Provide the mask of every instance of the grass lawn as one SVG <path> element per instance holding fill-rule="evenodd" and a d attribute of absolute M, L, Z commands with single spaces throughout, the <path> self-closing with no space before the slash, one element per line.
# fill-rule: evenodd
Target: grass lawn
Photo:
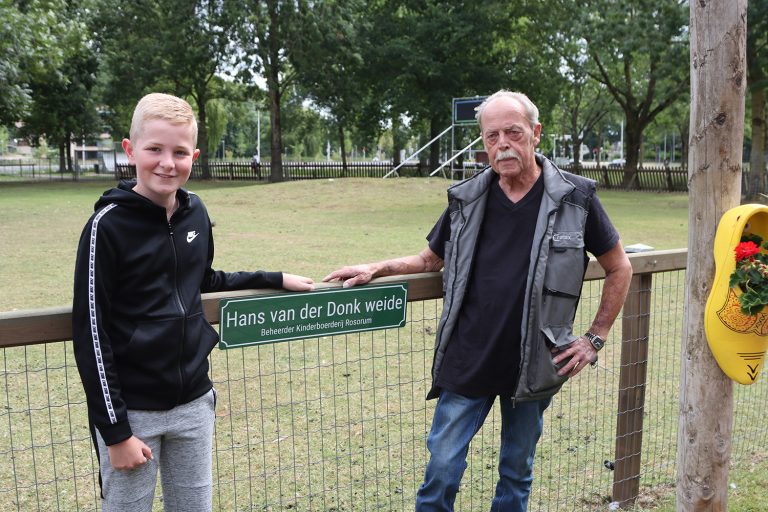
<path fill-rule="evenodd" d="M 342 265 L 416 253 L 426 245 L 425 238 L 445 206 L 447 181 L 441 179 L 345 179 L 294 182 L 271 185 L 221 182 L 213 183 L 189 182 L 189 189 L 201 195 L 215 224 L 216 256 L 213 266 L 225 270 L 256 269 L 279 270 L 306 275 L 318 280 Z M 0 259 L 4 266 L 0 281 L 0 311 L 65 305 L 71 301 L 75 251 L 82 227 L 93 210 L 93 204 L 107 185 L 100 183 L 55 183 L 0 184 L 0 241 Z M 603 204 L 619 230 L 624 244 L 644 243 L 658 249 L 681 248 L 687 246 L 687 196 L 680 194 L 633 193 L 605 191 L 599 194 Z"/>
<path fill-rule="evenodd" d="M 425 247 L 425 237 L 445 206 L 447 181 L 440 179 L 343 179 L 294 182 L 271 185 L 221 182 L 213 183 L 191 182 L 188 188 L 201 196 L 216 224 L 214 230 L 217 251 L 214 266 L 224 270 L 256 269 L 279 270 L 306 275 L 318 280 L 339 266 L 415 253 Z M 106 183 L 0 183 L 0 260 L 4 264 L 0 279 L 0 311 L 61 306 L 71 303 L 75 251 L 81 230 Z M 661 250 L 687 246 L 688 230 L 687 195 L 600 191 L 599 197 L 619 231 L 625 245 L 642 243 Z M 768 464 L 757 456 L 755 463 L 731 469 L 730 510 L 745 512 L 764 510 L 768 499 Z M 674 509 L 674 490 L 667 487 L 639 504 L 637 510 L 670 511 Z"/>

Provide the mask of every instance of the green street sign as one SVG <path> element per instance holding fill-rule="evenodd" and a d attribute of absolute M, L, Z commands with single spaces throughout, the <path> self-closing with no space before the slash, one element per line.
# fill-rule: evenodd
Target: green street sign
<path fill-rule="evenodd" d="M 406 323 L 407 283 L 397 283 L 310 292 L 223 299 L 219 302 L 220 316 L 220 349 L 224 349 L 314 337 L 401 327 Z"/>

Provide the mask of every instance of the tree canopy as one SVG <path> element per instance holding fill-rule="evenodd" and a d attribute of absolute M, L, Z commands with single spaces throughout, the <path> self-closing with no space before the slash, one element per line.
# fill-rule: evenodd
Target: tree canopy
<path fill-rule="evenodd" d="M 615 141 L 620 129 L 624 131 L 627 167 L 625 185 L 632 186 L 647 132 L 675 125 L 681 140 L 686 136 L 681 123 L 687 118 L 688 62 L 688 3 L 683 0 L 584 0 L 455 2 L 448 0 L 163 0 L 134 3 L 111 0 L 0 0 L 0 124 L 38 144 L 40 136 L 51 144 L 94 135 L 104 127 L 118 140 L 126 135 L 135 102 L 149 91 L 164 91 L 187 98 L 198 112 L 201 161 L 205 170 L 209 152 L 224 146 L 238 154 L 259 152 L 258 133 L 269 139 L 271 179 L 283 180 L 284 137 L 290 140 L 291 155 L 318 156 L 330 147 L 346 161 L 349 144 L 370 148 L 369 154 L 375 153 L 382 133 L 394 162 L 411 137 L 429 140 L 451 125 L 451 103 L 454 98 L 489 94 L 501 88 L 524 91 L 538 104 L 544 128 L 541 151 L 552 149 L 549 135 L 569 133 L 571 157 L 578 161 L 582 141 L 595 145 Z M 766 55 L 766 0 L 749 2 L 749 75 L 753 118 L 749 131 L 759 138 L 751 144 L 758 154 L 764 153 L 764 139 Z M 448 155 L 433 143 L 429 155 L 433 169 Z M 680 122 L 655 122 L 665 110 Z M 308 125 L 321 135 L 309 135 Z M 261 131 L 260 112 L 266 113 Z M 462 139 L 471 129 L 457 132 Z"/>

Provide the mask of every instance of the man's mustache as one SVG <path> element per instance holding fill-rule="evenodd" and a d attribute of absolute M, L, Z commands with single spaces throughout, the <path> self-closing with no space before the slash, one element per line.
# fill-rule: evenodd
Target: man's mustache
<path fill-rule="evenodd" d="M 509 150 L 500 151 L 496 154 L 495 161 L 496 163 L 502 160 L 511 159 L 515 159 L 521 162 L 521 156 L 513 149 L 507 149 Z"/>

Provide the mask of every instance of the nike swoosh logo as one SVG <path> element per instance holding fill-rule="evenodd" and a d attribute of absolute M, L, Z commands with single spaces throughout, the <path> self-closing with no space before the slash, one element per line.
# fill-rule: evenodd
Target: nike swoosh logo
<path fill-rule="evenodd" d="M 189 231 L 187 234 L 186 242 L 190 243 L 200 234 L 195 231 Z"/>

